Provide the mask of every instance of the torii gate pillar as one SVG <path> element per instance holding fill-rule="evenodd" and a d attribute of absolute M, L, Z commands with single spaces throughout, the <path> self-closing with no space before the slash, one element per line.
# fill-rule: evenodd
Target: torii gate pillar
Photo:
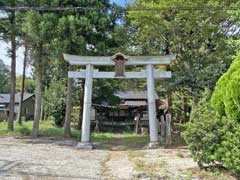
<path fill-rule="evenodd" d="M 86 67 L 86 77 L 84 91 L 84 103 L 83 116 L 81 136 L 81 142 L 83 143 L 87 143 L 87 145 L 90 141 L 90 124 L 91 120 L 90 117 L 91 113 L 92 95 L 92 89 L 93 79 L 92 75 L 93 71 L 92 65 L 88 64 Z"/>
<path fill-rule="evenodd" d="M 84 102 L 83 117 L 81 137 L 81 141 L 78 145 L 79 148 L 86 149 L 92 149 L 93 147 L 90 141 L 90 132 L 92 96 L 92 92 L 93 78 L 147 78 L 148 105 L 150 136 L 150 140 L 149 147 L 151 148 L 155 147 L 159 145 L 158 133 L 158 129 L 156 113 L 154 78 L 171 78 L 171 71 L 164 71 L 154 70 L 154 65 L 168 65 L 173 59 L 174 61 L 177 55 L 157 56 L 126 56 L 120 53 L 118 53 L 112 57 L 108 57 L 98 56 L 100 57 L 92 56 L 79 56 L 64 54 L 64 58 L 72 65 L 82 65 L 86 66 L 86 70 L 81 70 L 78 72 L 68 71 L 68 78 L 85 78 L 85 85 Z M 125 72 L 125 65 L 145 65 L 147 68 L 144 70 L 137 72 Z M 93 65 L 102 66 L 115 66 L 115 72 L 102 72 L 93 69 Z"/>
<path fill-rule="evenodd" d="M 154 91 L 155 93 L 154 80 L 154 74 L 153 66 L 149 64 L 148 66 L 147 64 L 147 84 L 148 102 L 148 107 L 149 119 L 150 137 L 150 142 L 149 146 L 152 147 L 156 146 L 159 144 L 158 137 L 158 128 L 156 116 L 156 103 L 155 96 Z"/>

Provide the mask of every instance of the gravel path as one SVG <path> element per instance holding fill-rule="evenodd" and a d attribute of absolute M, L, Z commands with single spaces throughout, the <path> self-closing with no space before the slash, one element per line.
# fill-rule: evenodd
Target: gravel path
<path fill-rule="evenodd" d="M 36 140 L 26 139 L 0 138 L 0 180 L 11 179 L 36 179 L 37 176 L 39 180 L 40 179 L 85 179 L 101 179 L 101 175 L 102 163 L 106 158 L 108 156 L 109 152 L 102 150 L 87 151 L 77 149 L 73 147 L 76 143 L 72 141 L 59 141 L 44 139 L 38 139 Z"/>
<path fill-rule="evenodd" d="M 128 159 L 128 155 L 125 152 L 121 151 L 112 151 L 106 160 L 103 165 L 103 171 L 102 178 L 106 180 L 120 180 L 118 179 L 124 180 L 133 179 L 133 170 L 134 164 Z"/>
<path fill-rule="evenodd" d="M 162 149 L 161 148 L 153 150 L 145 149 L 129 149 L 128 143 L 125 142 L 123 137 L 117 135 L 117 137 L 113 137 L 112 141 L 108 142 L 107 147 L 108 148 L 99 146 L 96 150 L 80 150 L 75 147 L 77 143 L 76 141 L 70 140 L 42 138 L 36 139 L 17 139 L 10 137 L 0 137 L 0 180 L 36 180 L 40 179 L 47 180 L 95 180 L 124 180 L 141 179 L 143 180 L 158 179 L 170 180 L 175 179 L 183 180 L 187 179 L 192 180 L 200 180 L 204 179 L 209 180 L 234 180 L 237 178 L 224 174 L 210 174 L 204 171 L 200 171 L 196 164 L 192 159 L 189 152 L 186 148 Z"/>

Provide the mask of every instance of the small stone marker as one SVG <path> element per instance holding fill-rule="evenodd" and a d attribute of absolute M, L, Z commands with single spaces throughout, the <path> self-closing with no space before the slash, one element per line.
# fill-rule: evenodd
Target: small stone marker
<path fill-rule="evenodd" d="M 149 133 L 148 132 L 148 128 L 144 127 L 142 127 L 141 130 L 141 134 L 144 135 L 148 135 Z"/>

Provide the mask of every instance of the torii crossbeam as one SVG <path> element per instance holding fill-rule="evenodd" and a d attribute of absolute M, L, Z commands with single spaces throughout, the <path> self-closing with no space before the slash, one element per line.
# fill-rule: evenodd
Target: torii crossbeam
<path fill-rule="evenodd" d="M 150 141 L 149 146 L 151 147 L 155 146 L 159 144 L 158 135 L 158 131 L 156 115 L 156 108 L 154 92 L 155 91 L 154 78 L 171 78 L 171 71 L 166 71 L 154 70 L 154 65 L 169 65 L 172 61 L 176 59 L 176 55 L 156 56 L 128 56 L 118 53 L 111 57 L 99 56 L 78 56 L 74 55 L 64 54 L 64 59 L 71 65 L 82 65 L 86 66 L 86 69 L 78 71 L 68 71 L 68 78 L 85 78 L 85 85 L 83 117 L 82 128 L 81 141 L 77 147 L 91 149 L 92 145 L 90 141 L 90 116 L 92 101 L 92 92 L 93 78 L 143 78 L 147 78 L 148 105 L 149 120 L 150 136 Z M 125 66 L 129 66 L 132 65 L 145 65 L 146 69 L 136 72 L 125 72 Z M 111 72 L 99 71 L 96 69 L 94 69 L 94 66 L 115 66 L 115 72 Z"/>

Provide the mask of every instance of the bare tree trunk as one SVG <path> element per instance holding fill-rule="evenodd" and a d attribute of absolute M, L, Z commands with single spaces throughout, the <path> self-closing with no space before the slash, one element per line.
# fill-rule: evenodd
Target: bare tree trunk
<path fill-rule="evenodd" d="M 68 82 L 67 93 L 66 110 L 65 118 L 64 127 L 64 137 L 66 137 L 66 138 L 71 136 L 71 120 L 72 104 L 72 88 L 73 80 L 72 78 L 68 78 Z M 69 69 L 71 69 L 70 67 Z"/>
<path fill-rule="evenodd" d="M 16 80 L 16 42 L 15 25 L 15 11 L 12 11 L 11 14 L 11 20 L 10 18 L 11 24 L 11 44 L 11 60 L 12 58 L 11 65 L 11 87 L 10 100 L 9 111 L 8 128 L 7 130 L 11 132 L 14 130 L 14 114 L 15 98 Z"/>
<path fill-rule="evenodd" d="M 17 120 L 20 125 L 22 124 L 21 115 L 22 117 L 22 109 L 24 94 L 25 84 L 25 80 L 26 68 L 27 62 L 28 48 L 26 42 L 25 43 L 25 50 L 24 55 L 23 70 L 22 78 L 21 89 L 21 93 L 19 105 L 19 110 Z"/>
<path fill-rule="evenodd" d="M 38 58 L 36 64 L 35 68 L 36 70 L 36 83 L 35 98 L 35 103 L 34 120 L 32 132 L 32 137 L 36 138 L 38 135 L 39 126 L 39 122 L 41 117 L 41 113 L 42 99 L 42 92 L 43 86 L 42 82 L 43 76 L 43 59 L 42 52 L 43 50 L 41 46 L 40 49 L 40 57 L 36 57 Z"/>

